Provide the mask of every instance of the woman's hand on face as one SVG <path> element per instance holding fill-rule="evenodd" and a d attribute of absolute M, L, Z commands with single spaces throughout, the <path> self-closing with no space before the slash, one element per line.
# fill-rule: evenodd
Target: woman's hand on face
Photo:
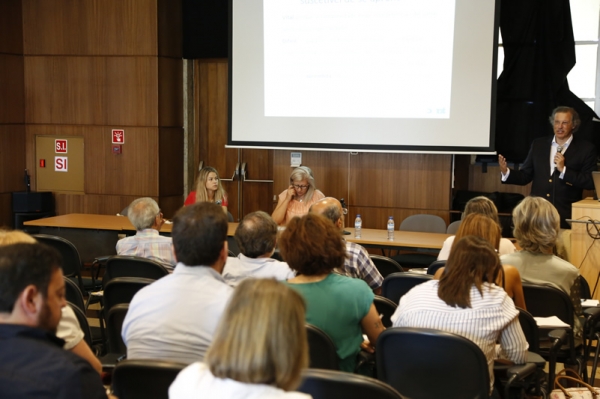
<path fill-rule="evenodd" d="M 296 193 L 293 185 L 290 185 L 287 190 L 287 196 L 290 200 L 293 199 Z"/>

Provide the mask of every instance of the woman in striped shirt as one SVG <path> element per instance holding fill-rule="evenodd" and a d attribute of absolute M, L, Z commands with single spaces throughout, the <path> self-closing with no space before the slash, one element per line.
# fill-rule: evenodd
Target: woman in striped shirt
<path fill-rule="evenodd" d="M 518 320 L 519 313 L 514 304 L 503 289 L 494 284 L 502 268 L 499 258 L 491 244 L 482 238 L 473 236 L 466 236 L 457 241 L 453 247 L 446 265 L 446 271 L 439 280 L 432 280 L 417 286 L 402 297 L 399 305 L 392 318 L 394 327 L 415 327 L 439 329 L 460 335 L 471 340 L 481 348 L 487 358 L 492 388 L 494 383 L 493 364 L 496 357 L 496 342 L 500 343 L 500 357 L 518 364 L 525 362 L 528 345 Z"/>

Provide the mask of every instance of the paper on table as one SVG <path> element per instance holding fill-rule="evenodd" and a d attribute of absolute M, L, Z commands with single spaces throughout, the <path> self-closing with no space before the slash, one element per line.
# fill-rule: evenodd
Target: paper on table
<path fill-rule="evenodd" d="M 584 307 L 595 307 L 600 305 L 600 301 L 599 300 L 589 299 L 585 299 L 587 300 L 582 300 L 582 304 L 580 304 Z"/>
<path fill-rule="evenodd" d="M 556 316 L 553 316 L 549 317 L 534 317 L 535 320 L 538 327 L 571 327 L 566 323 L 561 320 L 557 317 Z"/>

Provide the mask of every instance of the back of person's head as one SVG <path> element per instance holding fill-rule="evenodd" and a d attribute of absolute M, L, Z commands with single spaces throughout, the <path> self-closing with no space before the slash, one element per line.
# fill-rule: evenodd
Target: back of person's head
<path fill-rule="evenodd" d="M 272 385 L 287 391 L 295 389 L 299 384 L 302 370 L 308 366 L 308 350 L 305 327 L 305 305 L 301 296 L 294 290 L 272 279 L 246 279 L 237 286 L 217 329 L 212 343 L 207 352 L 204 360 L 215 377 L 222 378 L 229 378 L 239 382 Z"/>
<path fill-rule="evenodd" d="M 523 250 L 535 253 L 542 253 L 551 254 L 556 243 L 560 227 L 560 217 L 555 207 L 548 201 L 540 197 L 526 197 L 517 205 L 513 211 L 513 234 L 519 245 Z"/>
<path fill-rule="evenodd" d="M 178 261 L 183 263 L 188 266 L 212 266 L 218 259 L 227 239 L 228 224 L 227 217 L 220 206 L 209 202 L 201 202 L 180 209 L 175 216 L 173 220 L 172 237 L 175 254 Z"/>
<path fill-rule="evenodd" d="M 445 266 L 445 270 L 439 282 L 438 295 L 448 306 L 464 308 L 471 307 L 470 298 L 470 292 L 474 285 L 483 296 L 482 285 L 485 282 L 491 283 L 495 282 L 502 268 L 497 252 L 488 241 L 480 237 L 472 236 L 467 236 L 458 240 L 453 247 Z"/>
<path fill-rule="evenodd" d="M 311 200 L 315 190 L 317 189 L 315 180 L 312 171 L 309 167 L 305 166 L 301 166 L 296 168 L 292 172 L 290 176 L 290 184 L 294 185 L 294 184 L 303 180 L 306 180 L 308 185 L 309 186 L 305 195 L 306 202 Z"/>
<path fill-rule="evenodd" d="M 247 214 L 239 224 L 235 232 L 235 239 L 239 247 L 242 254 L 250 258 L 256 258 L 263 255 L 272 253 L 276 244 L 278 227 L 270 215 L 262 211 L 258 211 Z"/>
<path fill-rule="evenodd" d="M 138 230 L 142 230 L 150 228 L 154 225 L 156 218 L 160 213 L 160 209 L 156 201 L 148 197 L 135 199 L 128 207 L 127 216 L 133 226 Z"/>
<path fill-rule="evenodd" d="M 474 213 L 486 215 L 492 219 L 497 223 L 500 224 L 498 213 L 497 209 L 494 203 L 488 198 L 483 196 L 479 196 L 473 198 L 466 203 L 463 215 L 463 219 L 470 214 Z"/>
<path fill-rule="evenodd" d="M 342 216 L 343 212 L 340 202 L 336 199 L 332 197 L 327 197 L 320 200 L 314 204 L 310 207 L 309 212 L 321 215 L 330 220 L 335 224 L 339 221 Z"/>
<path fill-rule="evenodd" d="M 0 312 L 4 312 L 11 313 L 16 302 L 20 294 L 30 285 L 35 286 L 45 299 L 47 297 L 48 289 L 52 275 L 56 270 L 61 268 L 62 260 L 60 254 L 54 249 L 43 244 L 37 243 L 18 243 L 3 246 L 0 250 Z"/>
<path fill-rule="evenodd" d="M 461 222 L 455 238 L 454 244 L 463 237 L 471 235 L 483 238 L 486 240 L 498 251 L 501 238 L 501 228 L 494 220 L 483 214 L 473 213 L 465 217 Z"/>
<path fill-rule="evenodd" d="M 292 269 L 303 275 L 316 275 L 329 273 L 334 269 L 343 266 L 347 256 L 346 248 L 338 228 L 327 219 L 320 215 L 310 213 L 302 217 L 296 217 L 289 221 L 286 228 L 281 235 L 279 242 L 280 251 L 284 259 Z"/>
<path fill-rule="evenodd" d="M 6 245 L 14 244 L 19 243 L 35 243 L 37 242 L 33 237 L 22 231 L 18 230 L 6 230 L 0 229 L 0 247 Z"/>

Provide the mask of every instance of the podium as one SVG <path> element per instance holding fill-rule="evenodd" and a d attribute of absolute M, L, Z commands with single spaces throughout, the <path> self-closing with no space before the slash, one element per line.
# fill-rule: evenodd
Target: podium
<path fill-rule="evenodd" d="M 600 233 L 600 201 L 588 198 L 572 204 L 571 243 L 571 263 L 580 270 L 580 274 L 585 278 L 589 285 L 592 292 L 600 275 Z M 600 283 L 593 297 L 593 299 L 600 299 Z M 594 235 L 598 239 L 593 239 Z"/>

